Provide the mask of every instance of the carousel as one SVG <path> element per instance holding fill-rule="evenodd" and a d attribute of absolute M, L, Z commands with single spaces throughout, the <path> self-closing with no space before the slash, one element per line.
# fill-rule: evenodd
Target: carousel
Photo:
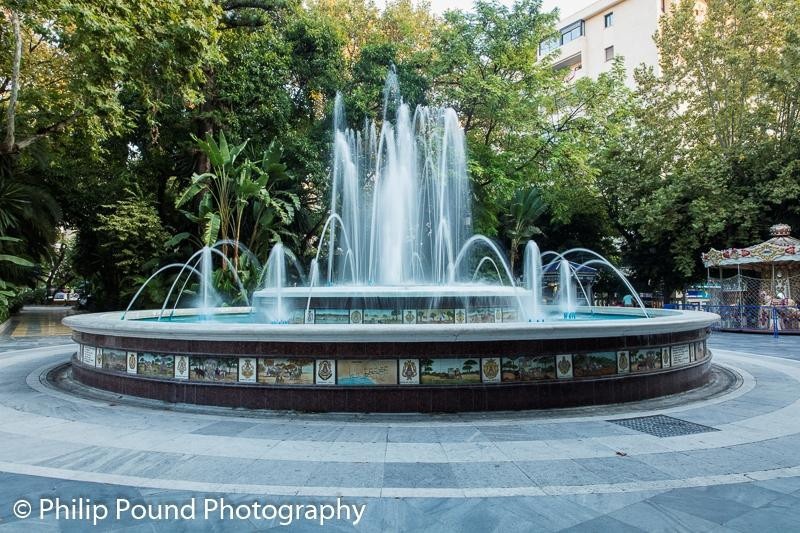
<path fill-rule="evenodd" d="M 800 309 L 797 304 L 800 299 L 800 240 L 791 236 L 791 228 L 786 224 L 775 224 L 770 229 L 771 239 L 746 248 L 734 248 L 722 250 L 713 249 L 701 255 L 708 272 L 708 308 L 722 317 L 720 329 L 743 331 L 800 333 Z"/>

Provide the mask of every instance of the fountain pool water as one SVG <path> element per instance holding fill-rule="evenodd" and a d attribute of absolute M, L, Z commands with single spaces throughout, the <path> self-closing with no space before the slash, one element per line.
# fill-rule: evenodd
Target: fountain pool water
<path fill-rule="evenodd" d="M 386 80 L 382 121 L 370 121 L 359 131 L 347 128 L 342 95 L 337 95 L 334 107 L 330 207 L 308 275 L 289 249 L 275 244 L 259 276 L 259 288 L 249 295 L 219 245 L 253 254 L 231 241 L 201 249 L 185 263 L 164 266 L 140 289 L 126 312 L 75 316 L 65 319 L 81 346 L 73 366 L 73 375 L 83 383 L 124 392 L 175 401 L 283 409 L 415 411 L 513 409 L 629 400 L 684 390 L 706 381 L 711 360 L 704 342 L 715 314 L 646 309 L 627 279 L 603 257 L 587 249 L 541 252 L 533 240 L 525 245 L 522 279 L 517 279 L 498 244 L 473 232 L 465 136 L 454 109 L 409 105 L 401 100 L 394 70 Z M 605 269 L 631 292 L 639 305 L 634 308 L 596 307 L 578 272 L 589 266 Z M 179 270 L 160 311 L 131 311 L 140 293 L 157 274 Z M 233 271 L 241 307 L 226 306 L 210 281 L 215 261 Z M 191 279 L 196 282 L 194 307 L 179 307 Z M 546 282 L 544 272 L 558 271 L 557 282 Z"/>

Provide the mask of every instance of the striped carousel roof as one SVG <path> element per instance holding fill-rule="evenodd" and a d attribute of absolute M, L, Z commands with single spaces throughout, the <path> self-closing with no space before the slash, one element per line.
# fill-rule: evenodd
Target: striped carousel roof
<path fill-rule="evenodd" d="M 800 241 L 790 235 L 791 227 L 786 224 L 775 224 L 770 229 L 771 238 L 764 242 L 745 248 L 733 248 L 722 250 L 711 249 L 709 252 L 701 254 L 703 262 L 706 267 L 718 267 L 744 265 L 755 269 L 760 265 L 771 265 L 777 263 L 796 262 L 800 264 Z"/>

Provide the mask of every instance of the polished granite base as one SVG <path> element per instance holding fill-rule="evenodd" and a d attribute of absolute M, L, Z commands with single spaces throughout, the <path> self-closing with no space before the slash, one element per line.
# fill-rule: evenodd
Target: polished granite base
<path fill-rule="evenodd" d="M 702 312 L 651 310 L 652 318 L 643 319 L 628 308 L 604 308 L 604 313 L 619 315 L 614 319 L 533 323 L 518 322 L 443 324 L 276 324 L 190 320 L 186 322 L 152 321 L 158 311 L 138 311 L 123 321 L 117 312 L 65 318 L 79 347 L 73 359 L 75 379 L 92 387 L 170 402 L 249 408 L 314 412 L 437 412 L 519 410 L 629 402 L 686 391 L 707 383 L 711 357 L 705 343 L 716 315 Z"/>

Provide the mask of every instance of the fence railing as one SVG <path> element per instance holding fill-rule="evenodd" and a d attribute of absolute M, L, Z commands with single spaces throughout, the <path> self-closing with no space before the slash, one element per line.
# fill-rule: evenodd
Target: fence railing
<path fill-rule="evenodd" d="M 717 305 L 687 304 L 666 304 L 665 309 L 676 309 L 706 311 L 720 315 L 721 319 L 712 325 L 712 329 L 718 330 L 735 331 L 769 332 L 776 336 L 782 333 L 800 333 L 800 307 L 796 306 Z"/>

